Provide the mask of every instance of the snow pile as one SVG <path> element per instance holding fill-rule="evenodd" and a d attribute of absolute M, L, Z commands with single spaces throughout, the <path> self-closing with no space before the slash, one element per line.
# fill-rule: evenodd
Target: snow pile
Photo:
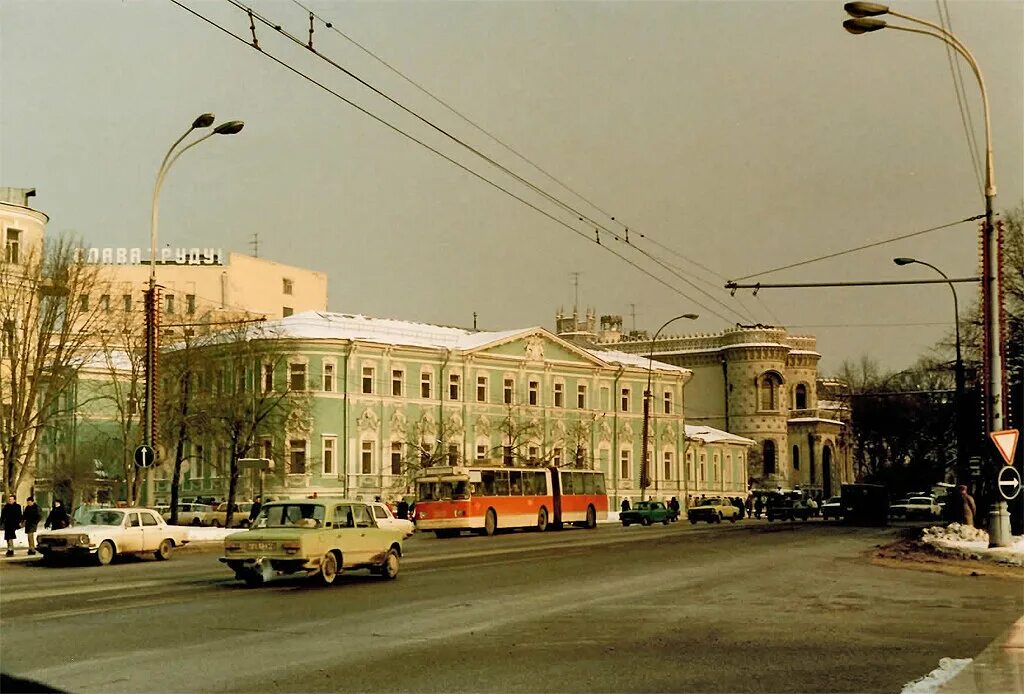
<path fill-rule="evenodd" d="M 965 667 L 972 662 L 972 659 L 941 658 L 938 667 L 925 676 L 906 684 L 900 694 L 934 694 L 946 683 L 952 679 Z"/>
<path fill-rule="evenodd" d="M 190 543 L 201 542 L 218 542 L 223 540 L 227 536 L 244 530 L 240 528 L 235 528 L 229 529 L 225 528 L 194 526 L 188 526 L 188 530 L 186 538 Z"/>
<path fill-rule="evenodd" d="M 1024 567 L 1024 536 L 1012 536 L 1010 546 L 989 548 L 989 534 L 983 530 L 953 522 L 948 527 L 936 526 L 927 528 L 923 531 L 922 540 L 940 552 L 958 558 L 994 561 Z"/>

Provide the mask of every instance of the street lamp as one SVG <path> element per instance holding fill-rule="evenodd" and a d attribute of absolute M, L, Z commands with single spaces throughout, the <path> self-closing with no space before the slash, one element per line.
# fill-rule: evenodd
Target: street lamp
<path fill-rule="evenodd" d="M 175 152 L 179 144 L 194 130 L 207 128 L 214 124 L 215 116 L 211 113 L 204 113 L 197 117 L 183 135 L 177 139 L 167 152 L 158 170 L 152 198 L 150 261 L 150 272 L 147 296 L 146 327 L 145 400 L 145 420 L 144 433 L 145 443 L 152 447 L 155 439 L 156 421 L 155 411 L 157 335 L 158 327 L 158 307 L 156 303 L 156 262 L 159 204 L 159 196 L 162 185 L 167 173 L 173 164 L 183 153 L 214 135 L 229 135 L 238 133 L 244 126 L 243 121 L 228 121 L 216 127 L 210 132 Z"/>
<path fill-rule="evenodd" d="M 957 446 L 957 480 L 964 480 L 967 476 L 967 470 L 965 452 L 965 437 L 964 398 L 965 392 L 964 373 L 961 350 L 961 337 L 960 332 L 957 294 L 954 285 L 943 271 L 930 263 L 913 258 L 905 257 L 897 257 L 892 260 L 896 265 L 903 266 L 914 264 L 919 264 L 930 268 L 937 272 L 946 280 L 953 295 L 953 299 L 955 326 L 955 348 L 956 352 L 955 373 L 955 419 Z"/>
<path fill-rule="evenodd" d="M 649 354 L 647 382 L 643 400 L 643 422 L 641 468 L 640 482 L 641 486 L 641 501 L 643 501 L 648 484 L 648 459 L 651 386 L 653 366 L 653 355 L 655 343 L 662 330 L 672 322 L 684 318 L 692 320 L 699 318 L 698 314 L 688 313 L 671 318 L 659 327 L 651 341 L 651 345 Z"/>
<path fill-rule="evenodd" d="M 1003 411 L 1005 404 L 1003 374 L 1003 350 L 1001 342 L 1001 269 L 999 263 L 999 234 L 993 222 L 993 205 L 996 192 L 993 156 L 990 109 L 985 82 L 974 56 L 959 39 L 946 29 L 931 22 L 895 11 L 885 5 L 869 2 L 848 2 L 843 7 L 852 18 L 843 22 L 844 29 L 853 34 L 869 33 L 886 28 L 929 36 L 939 40 L 951 47 L 967 61 L 976 77 L 983 102 L 986 146 L 985 205 L 985 225 L 982 246 L 982 296 L 984 331 L 983 363 L 986 373 L 983 398 L 986 427 L 989 432 L 1000 431 L 1004 425 Z M 1008 542 L 1008 530 L 1002 538 L 1002 519 L 1007 518 L 1004 502 L 998 501 L 992 519 L 1001 529 L 989 533 L 993 546 L 1005 546 Z M 929 28 L 925 30 L 890 24 L 876 17 L 888 14 Z"/>

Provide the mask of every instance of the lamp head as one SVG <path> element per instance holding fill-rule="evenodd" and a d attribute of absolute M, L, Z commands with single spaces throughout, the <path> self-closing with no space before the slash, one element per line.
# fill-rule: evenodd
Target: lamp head
<path fill-rule="evenodd" d="M 893 261 L 896 265 L 903 266 L 914 263 L 918 262 L 916 259 L 907 257 L 898 257 L 893 259 Z"/>
<path fill-rule="evenodd" d="M 691 313 L 687 313 L 689 314 L 683 314 L 681 317 L 686 319 L 695 320 L 699 318 L 699 314 Z"/>
<path fill-rule="evenodd" d="M 235 134 L 241 131 L 244 126 L 244 121 L 234 120 L 223 123 L 215 128 L 214 131 L 216 134 L 227 135 Z"/>
<path fill-rule="evenodd" d="M 206 128 L 213 124 L 215 119 L 215 115 L 211 113 L 204 113 L 196 118 L 193 122 L 192 127 L 194 129 Z"/>
<path fill-rule="evenodd" d="M 857 18 L 849 19 L 843 22 L 843 26 L 849 33 L 857 35 L 883 29 L 887 26 L 886 21 L 868 17 Z"/>
<path fill-rule="evenodd" d="M 886 14 L 890 11 L 888 6 L 876 3 L 855 1 L 856 2 L 849 2 L 844 5 L 844 9 L 850 16 L 855 18 L 870 17 Z"/>

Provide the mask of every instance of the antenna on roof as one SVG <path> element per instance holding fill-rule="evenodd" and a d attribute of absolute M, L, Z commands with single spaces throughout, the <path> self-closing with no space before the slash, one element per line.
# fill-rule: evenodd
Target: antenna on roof
<path fill-rule="evenodd" d="M 259 257 L 259 237 L 258 232 L 254 232 L 250 241 L 250 245 L 252 252 L 253 257 Z"/>
<path fill-rule="evenodd" d="M 477 329 L 477 315 L 478 315 L 476 311 L 474 311 L 472 315 L 473 315 L 473 330 L 476 331 Z"/>

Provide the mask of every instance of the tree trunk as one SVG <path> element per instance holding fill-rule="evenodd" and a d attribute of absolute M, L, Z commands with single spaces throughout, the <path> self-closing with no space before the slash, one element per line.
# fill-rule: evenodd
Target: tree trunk
<path fill-rule="evenodd" d="M 230 528 L 232 525 L 237 487 L 239 475 L 238 458 L 232 450 L 230 465 L 229 488 L 227 502 L 227 509 L 225 523 L 225 527 Z"/>

